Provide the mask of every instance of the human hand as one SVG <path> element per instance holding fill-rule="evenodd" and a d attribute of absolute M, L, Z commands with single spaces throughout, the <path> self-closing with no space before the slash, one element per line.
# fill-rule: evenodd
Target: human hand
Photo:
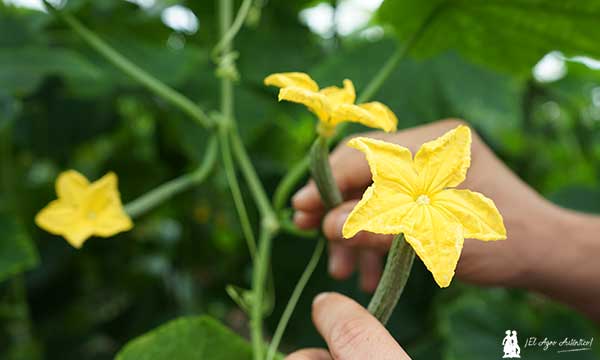
<path fill-rule="evenodd" d="M 471 282 L 485 285 L 522 286 L 523 274 L 527 272 L 539 253 L 536 242 L 540 237 L 539 223 L 561 217 L 561 210 L 544 199 L 512 173 L 492 152 L 477 135 L 473 133 L 472 159 L 466 180 L 461 186 L 481 193 L 494 200 L 504 218 L 508 236 L 507 241 L 481 242 L 467 239 L 456 271 L 457 277 Z M 329 252 L 329 271 L 333 277 L 340 279 L 349 278 L 357 262 L 361 275 L 361 287 L 367 291 L 373 291 L 378 283 L 382 266 L 382 256 L 389 247 L 393 236 L 361 232 L 351 239 L 343 239 L 342 227 L 348 215 L 364 191 L 371 183 L 371 175 L 366 159 L 362 153 L 345 145 L 346 139 L 333 152 L 330 158 L 333 175 L 344 197 L 344 203 L 325 214 L 316 186 L 312 181 L 293 196 L 294 220 L 297 226 L 304 229 L 317 227 L 323 219 L 323 232 L 330 241 Z M 414 154 L 423 143 L 434 139 L 462 123 L 457 120 L 446 120 L 390 134 L 373 132 L 362 135 L 395 143 L 409 148 Z"/>
<path fill-rule="evenodd" d="M 374 358 L 384 360 L 388 359 L 401 360 L 410 358 L 379 321 L 364 308 L 348 297 L 335 293 L 322 293 L 314 299 L 312 309 L 313 322 L 327 344 L 329 350 L 312 348 L 299 350 L 287 356 L 285 360 L 315 360 L 338 359 L 346 360 Z"/>

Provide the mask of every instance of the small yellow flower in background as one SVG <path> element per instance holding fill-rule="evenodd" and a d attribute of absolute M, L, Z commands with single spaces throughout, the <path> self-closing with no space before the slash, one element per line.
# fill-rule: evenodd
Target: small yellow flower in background
<path fill-rule="evenodd" d="M 506 239 L 506 232 L 502 218 L 493 201 L 479 193 L 460 189 L 448 189 L 458 185 L 465 180 L 470 161 L 471 132 L 469 128 L 461 125 L 435 140 L 425 143 L 413 158 L 410 150 L 398 145 L 363 137 L 353 139 L 347 144 L 365 153 L 373 178 L 373 182 L 348 217 L 343 228 L 344 238 L 350 238 L 362 230 L 382 234 L 404 234 L 407 241 L 431 272 L 440 287 L 447 287 L 451 282 L 463 246 L 464 238 L 472 238 L 486 241 Z"/>
<path fill-rule="evenodd" d="M 60 174 L 56 181 L 56 191 L 58 199 L 51 202 L 36 215 L 35 222 L 41 228 L 53 234 L 63 236 L 73 247 L 78 248 L 91 236 L 109 237 L 121 232 L 129 230 L 133 227 L 132 221 L 123 208 L 117 186 L 117 176 L 111 172 L 91 184 L 80 172 L 69 170 Z"/>
<path fill-rule="evenodd" d="M 319 90 L 318 84 L 307 74 L 298 72 L 290 72 L 288 73 L 278 73 L 270 75 L 264 79 L 265 85 L 280 87 L 279 101 L 284 100 L 303 104 L 316 114 L 322 124 L 328 128 L 333 128 L 341 122 L 356 122 L 372 128 L 379 128 L 387 132 L 395 131 L 397 126 L 397 119 L 393 112 L 385 105 L 379 102 L 372 102 L 356 105 L 354 104 L 356 97 L 354 86 L 351 80 L 343 80 L 343 88 L 332 86 Z"/>

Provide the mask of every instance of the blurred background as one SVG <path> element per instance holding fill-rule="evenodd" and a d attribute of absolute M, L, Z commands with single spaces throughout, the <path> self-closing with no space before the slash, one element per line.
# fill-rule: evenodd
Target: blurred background
<path fill-rule="evenodd" d="M 247 318 L 223 290 L 228 283 L 248 287 L 251 273 L 250 261 L 223 173 L 217 169 L 207 182 L 173 199 L 136 221 L 134 230 L 108 239 L 93 238 L 78 251 L 61 238 L 44 232 L 33 224 L 34 214 L 54 198 L 54 180 L 59 172 L 73 167 L 93 180 L 111 170 L 117 172 L 123 201 L 129 201 L 164 182 L 196 167 L 204 154 L 207 133 L 180 112 L 154 96 L 105 61 L 70 30 L 45 12 L 40 0 L 0 0 L 0 359 L 110 359 L 129 340 L 181 315 L 210 314 L 246 337 Z M 389 105 L 398 117 L 400 129 L 449 117 L 465 118 L 516 173 L 546 197 L 563 206 L 589 212 L 600 212 L 600 62 L 580 54 L 564 54 L 560 47 L 538 54 L 531 65 L 516 53 L 495 53 L 498 67 L 467 59 L 448 40 L 447 49 L 428 56 L 404 59 L 374 98 Z M 343 78 L 351 78 L 360 92 L 398 45 L 390 29 L 376 14 L 382 0 L 344 0 L 327 2 L 296 0 L 258 0 L 236 41 L 240 79 L 236 91 L 236 112 L 242 136 L 269 192 L 292 165 L 304 156 L 314 136 L 315 118 L 301 106 L 276 102 L 275 90 L 263 87 L 262 79 L 271 72 L 308 71 L 321 85 L 340 85 Z M 390 323 L 391 332 L 414 359 L 481 359 L 500 352 L 505 329 L 519 329 L 519 336 L 592 337 L 599 331 L 578 313 L 539 296 L 515 290 L 477 288 L 455 281 L 450 289 L 439 290 L 419 261 Z M 210 51 L 218 39 L 216 1 L 132 0 L 70 0 L 59 4 L 135 63 L 209 110 L 218 108 L 217 87 Z M 323 345 L 310 320 L 311 297 L 322 290 L 338 290 L 366 304 L 370 296 L 357 289 L 356 279 L 338 283 L 329 278 L 323 257 L 295 312 L 283 340 L 282 350 Z M 282 235 L 274 240 L 273 265 L 277 302 L 266 328 L 272 331 L 295 284 L 314 248 L 315 240 Z M 527 359 L 551 359 L 554 355 L 539 351 L 527 353 Z M 570 358 L 595 359 L 600 355 L 584 351 Z M 256 225 L 258 216 L 250 205 L 252 219 Z M 356 125 L 348 131 L 365 131 Z"/>

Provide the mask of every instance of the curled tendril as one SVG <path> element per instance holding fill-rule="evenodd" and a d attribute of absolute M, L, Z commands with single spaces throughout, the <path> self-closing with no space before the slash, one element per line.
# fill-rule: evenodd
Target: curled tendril
<path fill-rule="evenodd" d="M 239 56 L 239 52 L 233 51 L 232 52 L 228 52 L 218 56 L 215 59 L 215 63 L 217 64 L 216 75 L 217 77 L 227 79 L 234 81 L 238 81 L 240 76 L 236 65 L 236 61 Z"/>

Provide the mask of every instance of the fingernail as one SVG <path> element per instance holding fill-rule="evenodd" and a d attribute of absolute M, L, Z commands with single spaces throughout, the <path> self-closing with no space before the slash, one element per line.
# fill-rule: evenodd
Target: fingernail
<path fill-rule="evenodd" d="M 340 234 L 342 234 L 343 227 L 347 218 L 348 218 L 349 214 L 349 212 L 344 212 L 339 215 L 336 224 L 337 228 L 337 232 Z M 341 236 L 342 238 L 344 237 L 342 236 Z"/>
<path fill-rule="evenodd" d="M 313 302 L 313 306 L 317 305 L 318 303 L 322 301 L 328 296 L 332 293 L 329 292 L 324 292 L 319 294 L 314 298 Z"/>
<path fill-rule="evenodd" d="M 310 193 L 310 189 L 308 186 L 304 186 L 304 187 L 297 191 L 295 195 L 293 196 L 292 200 L 294 203 L 297 202 L 302 202 L 306 200 Z"/>
<path fill-rule="evenodd" d="M 293 221 L 296 225 L 303 220 L 303 218 L 305 215 L 306 214 L 302 211 L 295 211 L 293 215 Z"/>

